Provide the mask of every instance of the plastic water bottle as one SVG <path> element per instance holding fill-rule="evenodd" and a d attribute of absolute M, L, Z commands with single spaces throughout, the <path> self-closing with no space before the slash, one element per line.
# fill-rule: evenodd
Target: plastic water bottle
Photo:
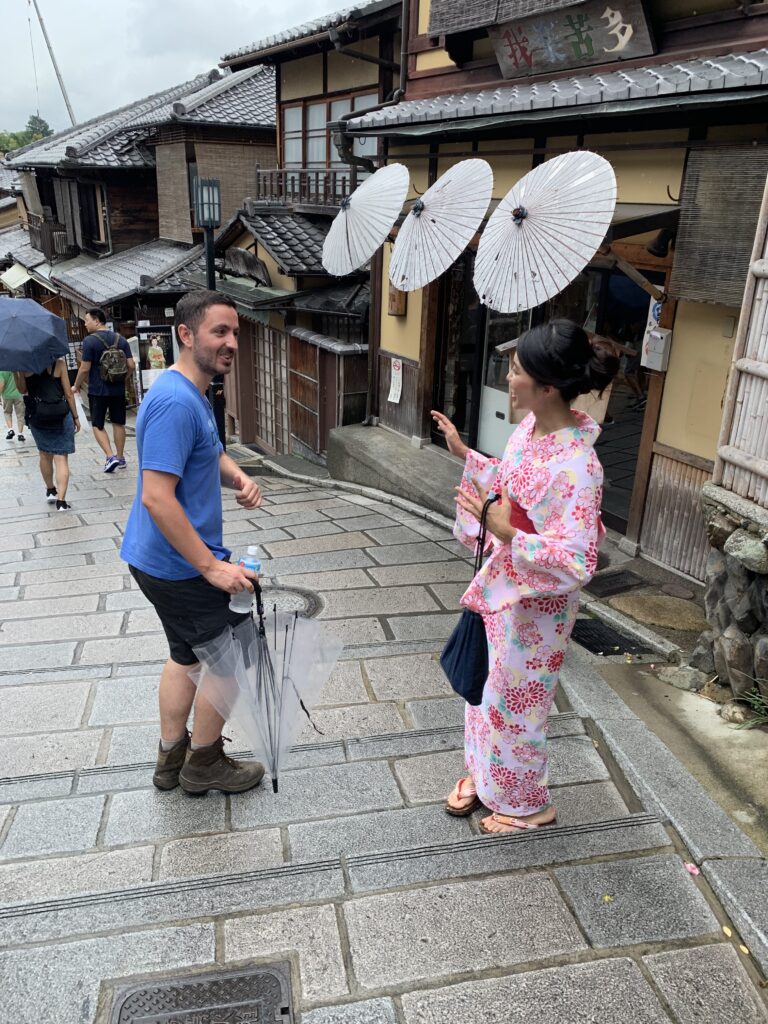
<path fill-rule="evenodd" d="M 248 590 L 243 590 L 232 595 L 229 604 L 230 610 L 238 614 L 245 614 L 250 612 L 253 598 L 253 592 Z M 258 545 L 252 545 L 247 548 L 247 554 L 239 559 L 238 565 L 243 568 L 259 574 L 263 565 L 258 556 Z"/>

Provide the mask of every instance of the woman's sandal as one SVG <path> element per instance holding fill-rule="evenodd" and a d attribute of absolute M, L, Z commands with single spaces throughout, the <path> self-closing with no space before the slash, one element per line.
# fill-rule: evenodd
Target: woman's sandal
<path fill-rule="evenodd" d="M 457 783 L 445 804 L 445 810 L 449 815 L 459 817 L 466 817 L 472 814 L 476 808 L 483 806 L 475 791 L 474 798 L 467 806 L 458 807 L 450 803 L 450 798 L 454 792 L 459 800 L 469 799 L 474 794 L 468 793 L 462 797 L 462 787 L 466 784 L 470 784 L 471 780 L 466 777 L 462 777 Z"/>
<path fill-rule="evenodd" d="M 513 834 L 517 831 L 521 831 L 532 830 L 545 827 L 556 824 L 556 817 L 550 821 L 539 823 L 533 823 L 517 817 L 504 815 L 494 812 L 488 818 L 479 820 L 479 828 L 484 834 L 491 835 L 498 835 Z M 489 820 L 506 827 L 500 830 L 491 829 L 485 824 Z"/>

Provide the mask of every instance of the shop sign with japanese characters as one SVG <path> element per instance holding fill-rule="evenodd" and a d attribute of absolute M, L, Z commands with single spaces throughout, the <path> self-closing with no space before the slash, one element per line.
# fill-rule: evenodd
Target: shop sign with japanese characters
<path fill-rule="evenodd" d="M 549 13 L 505 23 L 488 29 L 504 78 L 516 78 L 560 70 L 632 59 L 653 54 L 654 45 L 641 0 L 628 0 L 606 5 L 605 0 L 592 0 L 586 3 Z"/>

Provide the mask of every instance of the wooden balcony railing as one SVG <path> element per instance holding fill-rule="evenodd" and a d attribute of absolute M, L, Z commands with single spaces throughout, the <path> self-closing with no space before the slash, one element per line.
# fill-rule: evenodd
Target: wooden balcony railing
<path fill-rule="evenodd" d="M 65 225 L 30 212 L 28 212 L 29 239 L 32 247 L 42 252 L 49 263 L 64 259 L 70 258 L 77 254 L 77 247 L 73 246 L 68 242 Z"/>
<path fill-rule="evenodd" d="M 256 200 L 277 202 L 298 206 L 337 207 L 343 199 L 354 191 L 364 175 L 354 165 L 335 168 L 284 168 L 256 171 Z"/>

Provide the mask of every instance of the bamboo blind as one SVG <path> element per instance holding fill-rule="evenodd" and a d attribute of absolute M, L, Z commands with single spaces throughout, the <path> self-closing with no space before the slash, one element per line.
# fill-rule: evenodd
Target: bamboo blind
<path fill-rule="evenodd" d="M 645 554 L 699 580 L 704 580 L 706 561 L 710 550 L 699 505 L 701 487 L 710 480 L 710 472 L 663 455 L 654 454 L 641 538 L 642 549 Z"/>
<path fill-rule="evenodd" d="M 459 32 L 488 25 L 499 24 L 577 5 L 584 0 L 431 0 L 428 34 L 435 35 Z"/>
<path fill-rule="evenodd" d="M 743 497 L 751 500 L 763 508 L 768 508 L 768 181 L 764 180 L 765 186 L 752 253 L 734 350 L 734 355 L 726 396 L 714 477 L 715 483 Z"/>
<path fill-rule="evenodd" d="M 768 147 L 719 147 L 714 149 L 690 151 L 681 196 L 681 211 L 669 291 L 675 297 L 687 300 L 737 306 L 741 305 L 768 167 Z"/>

